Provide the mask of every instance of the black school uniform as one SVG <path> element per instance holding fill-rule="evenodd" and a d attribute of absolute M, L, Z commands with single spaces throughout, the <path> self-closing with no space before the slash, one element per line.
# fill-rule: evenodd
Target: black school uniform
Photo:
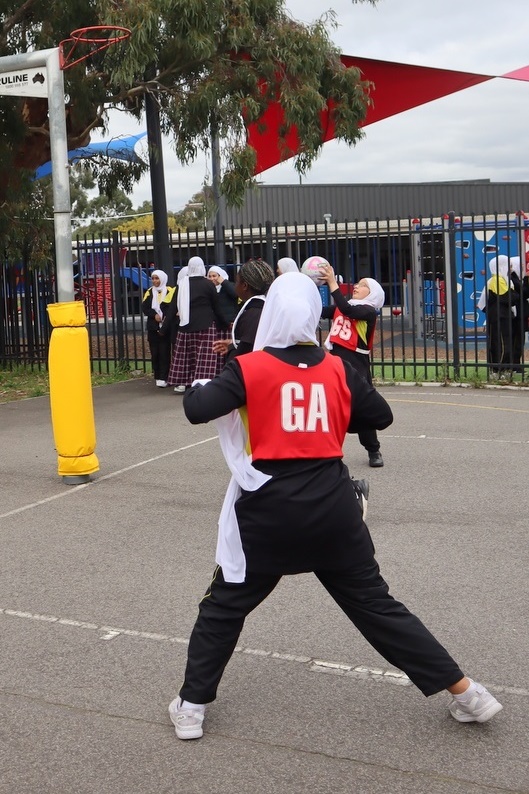
<path fill-rule="evenodd" d="M 233 331 L 237 344 L 236 348 L 232 345 L 228 348 L 228 352 L 226 358 L 226 363 L 237 357 L 253 351 L 253 347 L 264 303 L 264 296 L 252 296 L 243 305 L 237 316 L 236 324 L 234 324 Z"/>
<path fill-rule="evenodd" d="M 160 304 L 160 310 L 163 316 L 163 321 L 161 325 L 155 320 L 155 312 L 152 307 L 152 286 L 144 294 L 142 305 L 143 314 L 147 317 L 146 327 L 148 344 L 150 349 L 153 372 L 153 377 L 157 380 L 167 381 L 171 359 L 171 352 L 175 329 L 177 308 L 176 303 L 176 287 L 168 287 L 166 295 Z"/>
<path fill-rule="evenodd" d="M 513 285 L 515 294 L 515 299 L 516 315 L 513 319 L 512 339 L 513 355 L 513 371 L 518 372 L 522 371 L 522 366 L 523 351 L 525 344 L 525 335 L 529 328 L 529 276 L 524 276 L 521 280 L 514 270 L 511 274 L 511 281 Z"/>
<path fill-rule="evenodd" d="M 229 281 L 228 279 L 224 279 L 217 291 L 219 303 L 219 311 L 227 326 L 232 324 L 240 308 L 236 292 L 234 283 Z"/>
<path fill-rule="evenodd" d="M 346 467 L 340 457 L 283 459 L 279 449 L 277 459 L 254 459 L 252 465 L 272 478 L 257 491 L 243 491 L 235 506 L 246 562 L 246 579 L 241 583 L 226 582 L 219 566 L 199 608 L 199 615 L 191 636 L 184 684 L 180 691 L 180 698 L 193 703 L 207 703 L 214 700 L 223 671 L 233 652 L 246 617 L 276 586 L 282 575 L 312 571 L 372 646 L 393 665 L 403 670 L 425 695 L 431 695 L 457 682 L 464 675 L 452 658 L 416 617 L 391 597 L 374 557 L 374 548 Z M 228 364 L 221 374 L 205 386 L 190 389 L 184 397 L 184 408 L 187 418 L 194 424 L 207 422 L 252 402 L 264 382 L 243 375 L 244 364 L 250 356 L 271 355 L 288 366 L 288 382 L 295 381 L 298 368 L 314 368 L 314 379 L 321 377 L 318 366 L 327 354 L 320 348 L 301 345 L 281 350 L 265 348 L 265 352 L 251 353 Z M 347 363 L 343 363 L 347 388 L 350 398 L 348 432 L 357 432 L 359 425 L 383 429 L 392 422 L 391 409 L 382 396 Z"/>

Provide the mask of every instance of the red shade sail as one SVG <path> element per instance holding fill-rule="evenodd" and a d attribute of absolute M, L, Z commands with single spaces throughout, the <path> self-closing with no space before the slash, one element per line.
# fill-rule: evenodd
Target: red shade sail
<path fill-rule="evenodd" d="M 529 81 L 529 66 L 526 66 L 502 75 L 503 79 L 504 78 L 519 80 L 524 81 Z"/>
<path fill-rule="evenodd" d="M 450 94 L 492 79 L 497 76 L 470 73 L 403 64 L 343 55 L 341 59 L 345 66 L 360 68 L 362 79 L 374 83 L 370 93 L 373 102 L 361 126 L 365 126 Z M 284 113 L 279 102 L 271 102 L 259 121 L 248 125 L 248 143 L 257 151 L 256 175 L 295 155 L 299 149 L 299 141 L 296 127 L 292 126 L 286 136 L 286 149 L 279 149 L 279 128 L 284 122 Z M 322 143 L 335 138 L 333 125 L 328 108 L 321 113 Z M 502 76 L 512 79 L 529 80 L 529 66 Z"/>

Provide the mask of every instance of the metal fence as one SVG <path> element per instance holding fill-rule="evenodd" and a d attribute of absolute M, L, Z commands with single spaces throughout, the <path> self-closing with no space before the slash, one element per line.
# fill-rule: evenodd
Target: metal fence
<path fill-rule="evenodd" d="M 489 262 L 495 256 L 520 257 L 523 277 L 529 250 L 529 219 L 522 213 L 459 217 L 451 213 L 443 218 L 417 218 L 294 224 L 267 224 L 246 228 L 223 228 L 219 237 L 207 229 L 171 233 L 168 243 L 175 275 L 191 256 L 199 254 L 207 265 L 222 264 L 234 279 L 238 265 L 252 257 L 260 257 L 274 265 L 282 256 L 291 256 L 300 264 L 312 254 L 326 257 L 340 277 L 342 293 L 350 297 L 353 283 L 370 275 L 383 285 L 387 297 L 378 322 L 372 358 L 375 377 L 386 380 L 488 380 L 493 362 L 487 361 L 486 313 L 477 308 L 479 299 L 489 277 Z M 141 308 L 142 296 L 150 284 L 149 273 L 160 258 L 151 235 L 115 235 L 110 239 L 75 239 L 72 254 L 76 300 L 82 300 L 86 308 L 93 370 L 108 373 L 119 367 L 149 372 L 150 360 Z M 4 261 L 0 269 L 0 367 L 25 366 L 46 368 L 50 333 L 46 305 L 57 300 L 54 271 L 33 271 L 30 262 L 16 263 Z M 524 297 L 509 293 L 512 322 L 507 347 L 512 350 L 516 336 L 525 342 Z M 507 362 L 515 380 L 524 382 L 529 379 L 529 365 L 523 343 L 521 359 Z M 327 288 L 321 287 L 323 303 L 330 301 Z"/>

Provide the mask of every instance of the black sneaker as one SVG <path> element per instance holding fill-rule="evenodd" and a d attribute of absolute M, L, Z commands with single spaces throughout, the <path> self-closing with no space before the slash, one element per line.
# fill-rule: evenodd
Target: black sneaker
<path fill-rule="evenodd" d="M 384 467 L 384 462 L 380 451 L 369 453 L 369 467 Z"/>
<path fill-rule="evenodd" d="M 351 478 L 354 489 L 362 511 L 362 517 L 365 522 L 367 514 L 368 501 L 369 491 L 369 483 L 366 479 L 358 480 Z"/>

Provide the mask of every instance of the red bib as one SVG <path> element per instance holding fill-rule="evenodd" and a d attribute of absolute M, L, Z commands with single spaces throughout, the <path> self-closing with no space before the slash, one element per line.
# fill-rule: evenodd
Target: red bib
<path fill-rule="evenodd" d="M 366 320 L 354 319 L 343 315 L 337 307 L 334 313 L 332 325 L 328 335 L 329 341 L 347 348 L 353 351 L 362 351 L 366 352 L 372 350 L 375 328 L 374 322 L 368 339 L 367 337 L 368 323 Z"/>
<path fill-rule="evenodd" d="M 254 460 L 271 460 L 301 458 L 316 459 L 320 458 L 343 457 L 342 445 L 349 424 L 351 411 L 351 393 L 347 385 L 343 362 L 330 354 L 326 355 L 321 363 L 310 367 L 300 367 L 285 363 L 265 351 L 258 351 L 237 358 L 245 384 L 247 399 L 248 428 L 251 453 Z"/>

